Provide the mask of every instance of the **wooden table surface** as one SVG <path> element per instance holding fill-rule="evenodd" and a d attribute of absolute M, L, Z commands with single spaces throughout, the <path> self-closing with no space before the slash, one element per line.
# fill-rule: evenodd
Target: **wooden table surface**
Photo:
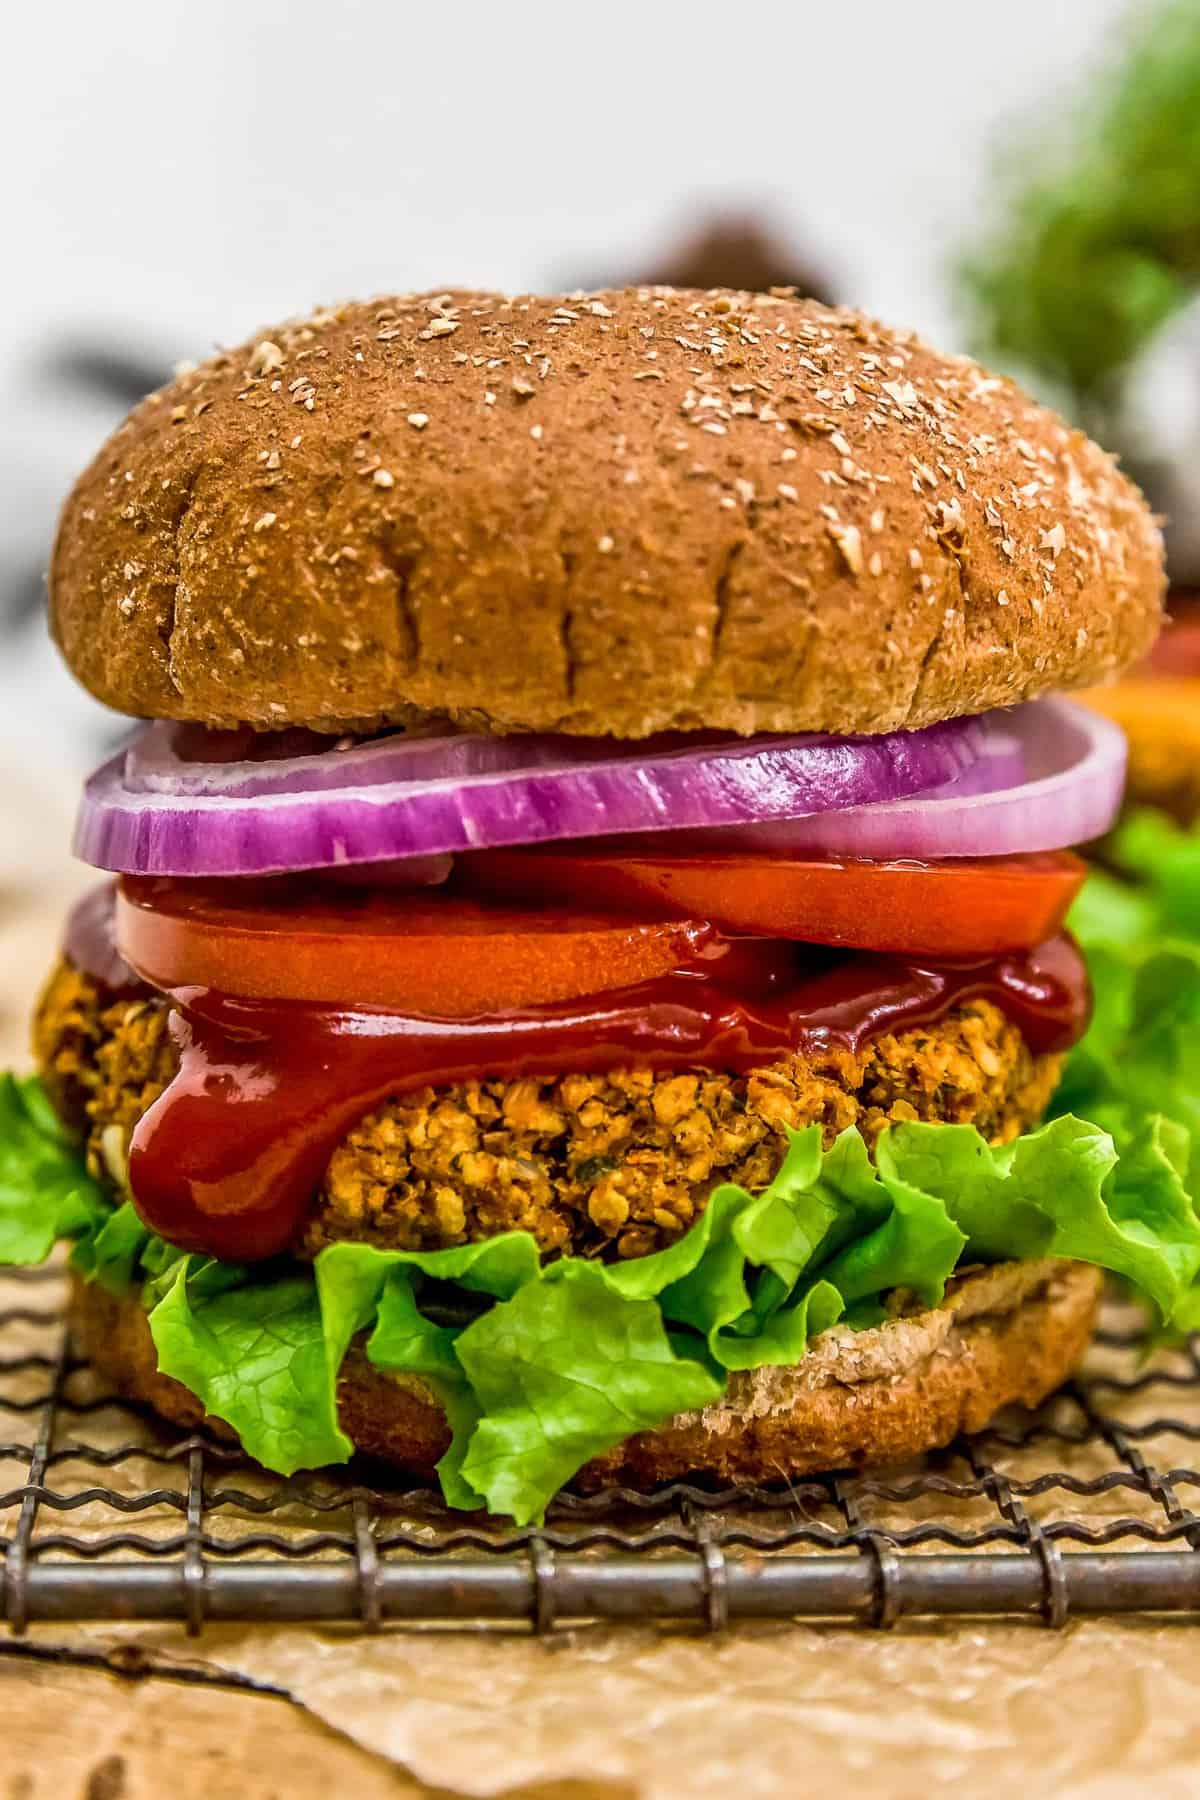
<path fill-rule="evenodd" d="M 453 1800 L 453 1792 L 414 1781 L 382 1758 L 345 1739 L 289 1699 L 206 1682 L 181 1681 L 156 1674 L 137 1676 L 51 1660 L 0 1647 L 0 1800 L 210 1800 Z M 568 1781 L 509 1790 L 513 1800 L 634 1800 L 624 1784 Z"/>
<path fill-rule="evenodd" d="M 154 1676 L 139 1678 L 9 1654 L 0 1654 L 0 1800 L 196 1800 L 373 1800 L 417 1800 L 432 1793 L 372 1754 L 343 1739 L 286 1699 Z"/>

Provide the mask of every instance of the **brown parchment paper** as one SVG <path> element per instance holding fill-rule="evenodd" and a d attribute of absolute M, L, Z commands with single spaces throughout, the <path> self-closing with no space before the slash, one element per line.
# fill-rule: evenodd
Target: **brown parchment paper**
<path fill-rule="evenodd" d="M 8 1800 L 183 1800 L 326 1800 L 343 1795 L 356 1800 L 426 1800 L 431 1790 L 281 1698 L 158 1677 L 134 1681 L 94 1666 L 42 1660 L 5 1648 L 0 1655 L 0 1793 Z"/>
<path fill-rule="evenodd" d="M 678 1630 L 585 1628 L 539 1640 L 514 1633 L 388 1629 L 373 1639 L 347 1631 L 265 1626 L 210 1629 L 197 1643 L 175 1627 L 34 1627 L 28 1640 L 36 1650 L 112 1654 L 151 1670 L 198 1669 L 273 1684 L 376 1762 L 383 1786 L 341 1768 L 327 1792 L 386 1792 L 385 1769 L 396 1771 L 397 1792 L 560 1800 L 774 1800 L 802 1793 L 858 1790 L 905 1800 L 954 1784 L 979 1797 L 1069 1795 L 1098 1800 L 1150 1793 L 1171 1800 L 1200 1796 L 1200 1635 L 1186 1624 L 1086 1621 L 1055 1634 L 1036 1624 L 945 1625 L 906 1623 L 891 1634 L 798 1625 L 739 1629 L 717 1640 Z M 64 865 L 35 875 L 0 862 L 0 1063 L 25 1059 L 26 1012 L 53 951 L 61 911 L 82 881 Z M 314 1792 L 312 1773 L 272 1776 L 270 1727 L 245 1749 L 245 1779 L 194 1790 L 248 1795 Z M 203 1706 L 188 1701 L 190 1754 L 208 1730 L 212 1754 L 230 1765 L 229 1707 L 263 1711 L 260 1697 L 231 1695 Z M 46 1677 L 4 1662 L 0 1717 L 14 1720 L 45 1699 Z M 135 1714 L 145 1703 L 130 1684 L 113 1684 L 107 1703 Z M 194 1791 L 153 1775 L 139 1777 L 136 1792 Z M 44 1792 L 81 1792 L 63 1764 L 63 1780 Z M 74 1718 L 65 1676 L 61 1706 Z"/>
<path fill-rule="evenodd" d="M 810 1791 L 870 1793 L 908 1800 L 954 1785 L 983 1800 L 1008 1796 L 1077 1795 L 1097 1800 L 1154 1793 L 1162 1800 L 1192 1800 L 1200 1791 L 1200 1640 L 1188 1626 L 1086 1621 L 1056 1633 L 1035 1625 L 906 1626 L 890 1634 L 802 1625 L 740 1629 L 717 1641 L 684 1634 L 597 1628 L 543 1641 L 482 1633 L 393 1631 L 371 1640 L 345 1633 L 262 1627 L 208 1631 L 197 1648 L 172 1627 L 125 1633 L 161 1665 L 197 1660 L 276 1682 L 329 1726 L 436 1789 L 469 1796 L 510 1796 L 570 1782 L 585 1793 L 651 1800 L 779 1800 Z M 114 1642 L 119 1634 L 81 1630 L 69 1637 Z"/>

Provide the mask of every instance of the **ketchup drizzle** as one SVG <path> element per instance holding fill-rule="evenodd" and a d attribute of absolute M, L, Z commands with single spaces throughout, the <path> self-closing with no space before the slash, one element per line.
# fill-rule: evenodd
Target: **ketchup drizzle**
<path fill-rule="evenodd" d="M 129 1160 L 131 1195 L 145 1224 L 172 1243 L 235 1262 L 271 1256 L 295 1243 L 335 1146 L 360 1119 L 392 1095 L 477 1078 L 551 1077 L 569 1071 L 598 1074 L 629 1063 L 660 1069 L 702 1068 L 743 1072 L 778 1061 L 791 1051 L 857 1050 L 875 1034 L 936 1021 L 969 998 L 989 998 L 1006 1013 L 1035 1052 L 1063 1051 L 1083 1033 L 1090 1009 L 1086 970 L 1072 939 L 1062 934 L 1031 951 L 950 964 L 862 952 L 829 952 L 802 945 L 741 940 L 695 966 L 640 985 L 524 1012 L 468 1020 L 431 1018 L 297 1002 L 248 1000 L 192 987 L 170 993 L 170 1028 L 180 1054 L 179 1073 L 135 1128 Z M 106 885 L 80 903 L 69 921 L 65 949 L 72 962 L 114 993 L 149 992 L 121 960 L 111 934 L 112 888 Z"/>

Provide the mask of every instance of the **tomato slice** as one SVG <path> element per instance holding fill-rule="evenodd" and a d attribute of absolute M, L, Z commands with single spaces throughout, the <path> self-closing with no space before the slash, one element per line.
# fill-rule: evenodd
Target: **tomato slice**
<path fill-rule="evenodd" d="M 116 914 L 117 944 L 123 956 L 141 977 L 161 989 L 200 987 L 238 996 L 381 1007 L 434 1017 L 476 1017 L 637 984 L 701 960 L 722 948 L 708 923 L 678 918 L 631 921 L 565 907 L 541 912 L 442 895 L 316 890 L 312 883 L 222 883 L 126 878 L 119 885 Z"/>
<path fill-rule="evenodd" d="M 806 941 L 818 944 L 939 957 L 997 953 L 1034 947 L 1057 932 L 1087 872 L 1081 859 L 1067 851 L 983 859 L 948 859 L 940 862 L 803 859 L 761 854 L 631 854 L 627 843 L 618 849 L 554 847 L 480 852 L 459 862 L 455 879 L 473 891 L 559 904 L 584 894 L 591 906 L 638 913 L 679 914 L 708 919 L 722 932 Z"/>

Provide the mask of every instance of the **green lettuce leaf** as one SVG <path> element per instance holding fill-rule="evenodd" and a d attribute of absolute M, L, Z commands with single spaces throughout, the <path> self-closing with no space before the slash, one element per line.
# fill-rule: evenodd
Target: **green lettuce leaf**
<path fill-rule="evenodd" d="M 103 1228 L 112 1207 L 99 1185 L 87 1173 L 76 1149 L 66 1141 L 39 1082 L 0 1074 L 0 1264 L 33 1265 L 44 1261 L 58 1238 L 74 1239 Z"/>
<path fill-rule="evenodd" d="M 1088 960 L 1098 1000 L 1102 995 L 1102 985 L 1097 978 L 1094 958 L 1098 950 L 1122 953 L 1143 950 L 1151 944 L 1158 925 L 1158 908 L 1152 892 L 1144 886 L 1135 886 L 1103 870 L 1093 868 L 1072 907 L 1069 922 L 1074 934 L 1088 952 Z"/>
<path fill-rule="evenodd" d="M 336 1420 L 336 1366 L 329 1362 L 316 1285 L 307 1270 L 265 1278 L 199 1257 L 179 1258 L 169 1285 L 148 1316 L 161 1371 L 179 1381 L 200 1399 L 206 1411 L 232 1425 L 250 1455 L 283 1474 L 345 1460 L 353 1447 Z"/>
<path fill-rule="evenodd" d="M 453 1347 L 461 1328 L 438 1325 L 419 1312 L 413 1282 L 425 1275 L 500 1301 L 507 1300 L 525 1284 L 537 1280 L 541 1265 L 536 1243 L 529 1233 L 515 1232 L 474 1244 L 432 1253 L 386 1252 L 364 1244 L 331 1244 L 314 1262 L 328 1366 L 336 1373 L 352 1338 L 375 1322 L 367 1348 L 368 1358 L 382 1369 L 422 1376 L 442 1405 L 452 1432 L 452 1445 L 437 1467 L 447 1503 L 472 1510 L 482 1499 L 461 1477 L 461 1466 L 480 1413 Z"/>
<path fill-rule="evenodd" d="M 536 1516 L 569 1473 L 631 1432 L 708 1401 L 726 1371 L 799 1361 L 811 1337 L 844 1317 L 857 1326 L 879 1321 L 885 1296 L 900 1287 L 935 1305 L 958 1261 L 1071 1255 L 1126 1275 L 1143 1287 L 1166 1317 L 1179 1303 L 1200 1268 L 1200 1228 L 1182 1181 L 1184 1135 L 1167 1121 L 1147 1123 L 1121 1162 L 1107 1133 L 1065 1117 L 1009 1146 L 993 1148 L 970 1126 L 903 1124 L 881 1135 L 873 1165 L 858 1134 L 849 1130 L 824 1152 L 817 1127 L 792 1135 L 788 1157 L 772 1185 L 759 1196 L 725 1183 L 685 1239 L 656 1254 L 614 1267 L 568 1260 L 540 1268 L 512 1295 L 458 1332 L 424 1319 L 411 1265 L 437 1276 L 460 1251 L 394 1260 L 380 1314 L 367 1354 L 380 1367 L 424 1374 L 454 1408 L 456 1442 L 441 1472 L 452 1505 L 484 1504 L 524 1520 Z M 326 1258 L 389 1260 L 381 1253 L 337 1245 L 318 1258 L 318 1281 Z"/>
<path fill-rule="evenodd" d="M 533 1237 L 525 1232 L 511 1232 L 480 1242 L 435 1252 L 384 1251 L 369 1245 L 343 1242 L 330 1245 L 316 1258 L 314 1266 L 326 1334 L 338 1364 L 354 1335 L 365 1329 L 377 1313 L 389 1284 L 410 1284 L 414 1276 L 426 1276 L 460 1286 L 467 1291 L 499 1301 L 510 1299 L 522 1286 L 539 1278 L 542 1263 Z"/>
<path fill-rule="evenodd" d="M 730 1183 L 717 1188 L 692 1232 L 668 1249 L 611 1269 L 606 1278 L 623 1293 L 658 1297 L 666 1319 L 703 1333 L 711 1361 L 729 1371 L 797 1360 L 809 1336 L 828 1328 L 859 1300 L 896 1287 L 910 1287 L 928 1304 L 936 1304 L 963 1248 L 963 1239 L 940 1200 L 879 1176 L 860 1135 L 847 1130 L 826 1153 L 818 1125 L 791 1134 L 787 1156 L 772 1184 L 757 1197 Z"/>
<path fill-rule="evenodd" d="M 541 1515 L 549 1498 L 586 1462 L 639 1430 L 654 1428 L 675 1413 L 704 1406 L 720 1397 L 724 1383 L 697 1360 L 678 1354 L 665 1329 L 662 1310 L 650 1300 L 633 1300 L 614 1290 L 600 1265 L 573 1258 L 549 1266 L 544 1279 L 531 1282 L 463 1330 L 453 1347 L 481 1411 L 460 1468 L 463 1480 L 493 1511 L 511 1514 L 519 1522 Z"/>
<path fill-rule="evenodd" d="M 838 1218 L 839 1204 L 834 1185 L 823 1180 L 824 1158 L 819 1127 L 790 1134 L 788 1152 L 772 1184 L 757 1197 L 733 1183 L 715 1189 L 702 1216 L 684 1238 L 658 1253 L 607 1269 L 606 1278 L 617 1291 L 631 1297 L 658 1297 L 664 1316 L 675 1325 L 688 1327 L 704 1335 L 709 1356 L 717 1367 L 728 1370 L 795 1358 L 784 1354 L 808 1329 L 802 1276 L 813 1267 Z M 841 1304 L 826 1293 L 817 1302 L 821 1323 L 812 1323 L 812 1333 L 840 1317 Z M 789 1316 L 784 1316 L 784 1302 L 795 1293 Z"/>
<path fill-rule="evenodd" d="M 1114 831 L 1108 843 L 1108 854 L 1115 865 L 1135 884 L 1132 891 L 1141 897 L 1151 912 L 1143 931 L 1142 943 L 1174 937 L 1186 941 L 1200 941 L 1200 824 L 1184 828 L 1159 809 L 1142 808 L 1129 811 Z M 1127 925 L 1126 947 L 1137 941 L 1130 938 Z"/>
<path fill-rule="evenodd" d="M 859 1133 L 844 1131 L 825 1158 L 824 1182 L 835 1181 L 841 1206 L 840 1234 L 850 1239 L 821 1269 L 822 1278 L 837 1288 L 848 1306 L 898 1287 L 910 1289 L 929 1307 L 938 1304 L 964 1247 L 964 1236 L 936 1190 L 922 1190 L 906 1175 L 903 1159 L 889 1158 L 872 1163 Z M 902 1144 L 910 1126 L 902 1125 L 884 1137 L 890 1142 Z"/>
<path fill-rule="evenodd" d="M 389 1275 L 381 1295 L 375 1327 L 368 1344 L 368 1358 L 382 1369 L 421 1375 L 442 1406 L 452 1435 L 450 1448 L 436 1465 L 443 1493 L 449 1505 L 470 1510 L 479 1506 L 482 1498 L 461 1472 L 481 1411 L 454 1348 L 460 1330 L 434 1322 L 419 1310 L 410 1272 L 399 1268 Z"/>
<path fill-rule="evenodd" d="M 71 1266 L 87 1279 L 98 1280 L 103 1285 L 118 1293 L 132 1285 L 152 1236 L 129 1201 L 102 1216 L 97 1213 L 85 1232 L 76 1238 L 71 1257 Z"/>
<path fill-rule="evenodd" d="M 1104 874 L 1090 876 L 1070 919 L 1088 954 L 1094 993 L 1094 1013 L 1090 1029 L 1069 1057 L 1052 1110 L 1087 1118 L 1111 1133 L 1123 1154 L 1154 1116 L 1166 1117 L 1187 1134 L 1189 1149 L 1184 1179 L 1190 1193 L 1200 1198 L 1200 877 L 1191 891 L 1198 859 L 1179 851 L 1176 839 L 1190 846 L 1190 836 L 1153 814 L 1137 816 L 1116 835 L 1125 856 L 1142 855 L 1145 880 L 1140 889 L 1125 888 Z M 1139 925 L 1125 904 L 1131 899 L 1152 909 L 1149 926 Z M 1167 922 L 1190 930 L 1170 935 Z"/>
<path fill-rule="evenodd" d="M 1161 1119 L 1147 1120 L 1120 1159 L 1109 1134 L 1068 1115 L 1003 1146 L 989 1146 L 971 1126 L 907 1124 L 880 1138 L 878 1157 L 882 1173 L 902 1173 L 924 1193 L 940 1197 L 964 1238 L 968 1260 L 1032 1259 L 1055 1255 L 1085 1261 L 1126 1276 L 1155 1301 L 1164 1320 L 1170 1317 L 1200 1268 L 1200 1228 L 1179 1168 L 1186 1147 L 1179 1129 Z"/>

